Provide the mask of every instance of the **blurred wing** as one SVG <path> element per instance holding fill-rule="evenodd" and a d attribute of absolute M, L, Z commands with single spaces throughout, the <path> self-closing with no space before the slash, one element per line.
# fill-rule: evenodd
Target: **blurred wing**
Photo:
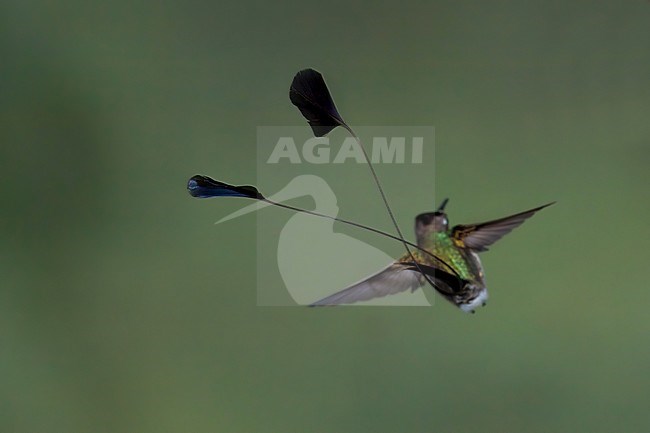
<path fill-rule="evenodd" d="M 323 306 L 355 303 L 402 292 L 409 290 L 414 290 L 421 286 L 420 273 L 409 269 L 402 264 L 398 263 L 393 263 L 383 270 L 341 291 L 316 302 L 310 306 Z"/>
<path fill-rule="evenodd" d="M 540 210 L 553 204 L 554 202 L 536 208 L 503 218 L 483 223 L 468 225 L 457 225 L 452 230 L 452 236 L 457 245 L 479 251 L 487 251 L 487 247 L 492 244 L 517 227 Z"/>

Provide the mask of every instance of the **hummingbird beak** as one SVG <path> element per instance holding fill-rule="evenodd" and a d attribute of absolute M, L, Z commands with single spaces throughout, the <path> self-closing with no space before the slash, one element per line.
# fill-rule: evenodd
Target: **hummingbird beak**
<path fill-rule="evenodd" d="M 280 191 L 270 197 L 258 199 L 253 203 L 230 214 L 218 220 L 215 224 L 219 224 L 262 209 L 266 207 L 270 206 L 305 195 L 298 182 L 292 181 Z"/>
<path fill-rule="evenodd" d="M 437 210 L 437 212 L 443 212 L 449 200 L 449 198 L 445 198 L 442 202 Z"/>

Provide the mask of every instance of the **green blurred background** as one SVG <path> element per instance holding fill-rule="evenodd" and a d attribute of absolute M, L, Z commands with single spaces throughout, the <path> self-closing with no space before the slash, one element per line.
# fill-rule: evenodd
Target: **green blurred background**
<path fill-rule="evenodd" d="M 647 280 L 650 140 L 650 4 L 646 1 L 426 2 L 389 4 L 303 1 L 292 4 L 190 1 L 4 1 L 0 5 L 0 157 L 2 200 L 0 215 L 0 432 L 357 432 L 650 431 L 650 366 Z M 483 256 L 491 289 L 491 305 L 471 317 L 440 301 L 432 308 L 264 308 L 256 306 L 254 217 L 240 218 L 226 227 L 211 224 L 243 204 L 236 201 L 195 201 L 187 195 L 184 184 L 191 174 L 203 173 L 236 183 L 255 180 L 256 126 L 303 124 L 286 93 L 294 72 L 309 65 L 323 71 L 348 122 L 359 125 L 436 125 L 436 194 L 451 197 L 451 222 L 473 222 L 505 215 L 552 200 L 559 200 Z M 413 215 L 431 208 L 426 192 L 389 173 L 382 177 L 402 228 L 411 227 Z M 388 228 L 387 216 L 364 210 L 363 200 L 377 193 L 365 186 L 340 197 L 358 220 Z M 400 254 L 399 244 L 386 243 L 389 254 Z"/>

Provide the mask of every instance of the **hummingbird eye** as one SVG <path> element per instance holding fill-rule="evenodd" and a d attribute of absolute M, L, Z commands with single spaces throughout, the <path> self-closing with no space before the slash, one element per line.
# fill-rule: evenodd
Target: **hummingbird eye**
<path fill-rule="evenodd" d="M 448 225 L 448 221 L 447 216 L 445 213 L 436 211 L 438 212 L 433 213 L 433 218 L 431 219 L 435 219 L 435 221 L 436 225 L 441 226 L 446 226 Z"/>

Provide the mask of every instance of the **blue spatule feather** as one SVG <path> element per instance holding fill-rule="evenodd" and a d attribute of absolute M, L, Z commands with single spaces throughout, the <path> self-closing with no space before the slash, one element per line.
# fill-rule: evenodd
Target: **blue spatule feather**
<path fill-rule="evenodd" d="M 207 176 L 199 175 L 195 175 L 189 179 L 187 186 L 188 192 L 194 197 L 201 198 L 224 197 L 238 197 L 256 199 L 264 199 L 263 195 L 253 186 L 237 186 L 224 183 L 213 179 Z"/>
<path fill-rule="evenodd" d="M 337 126 L 346 126 L 336 107 L 331 95 L 321 74 L 313 69 L 303 69 L 295 75 L 291 85 L 289 94 L 291 102 L 296 106 L 307 120 L 313 131 L 315 136 L 320 137 L 325 135 Z"/>

